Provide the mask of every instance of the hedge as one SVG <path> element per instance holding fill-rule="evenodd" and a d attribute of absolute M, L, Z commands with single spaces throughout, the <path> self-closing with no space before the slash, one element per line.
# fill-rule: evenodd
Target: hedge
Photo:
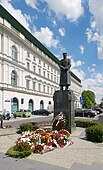
<path fill-rule="evenodd" d="M 98 122 L 89 121 L 85 120 L 77 120 L 76 122 L 75 120 L 76 126 L 77 127 L 81 127 L 85 128 L 93 126 L 98 124 Z"/>
<path fill-rule="evenodd" d="M 92 126 L 87 128 L 86 131 L 86 139 L 93 142 L 103 142 L 103 124 L 102 123 L 98 123 L 98 125 Z"/>

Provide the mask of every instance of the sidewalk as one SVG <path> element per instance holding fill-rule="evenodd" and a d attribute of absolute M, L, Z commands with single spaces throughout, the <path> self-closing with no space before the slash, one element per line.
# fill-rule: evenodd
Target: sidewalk
<path fill-rule="evenodd" d="M 90 142 L 85 140 L 85 132 L 84 128 L 76 128 L 76 131 L 71 135 L 71 139 L 74 143 L 74 144 L 66 148 L 62 149 L 55 149 L 54 151 L 46 153 L 43 155 L 41 155 L 37 154 L 36 156 L 33 154 L 28 157 L 28 159 L 30 159 L 42 162 L 49 163 L 54 165 L 59 166 L 66 168 L 70 168 L 75 162 L 81 164 L 88 165 L 92 165 L 93 162 L 103 163 L 103 143 L 98 143 L 100 144 Z"/>
<path fill-rule="evenodd" d="M 85 167 L 85 166 L 89 168 L 90 167 L 93 165 L 93 166 L 98 163 L 98 167 L 101 162 L 103 166 L 103 143 L 94 143 L 85 140 L 85 129 L 83 128 L 78 128 L 77 126 L 75 133 L 74 131 L 70 138 L 75 143 L 66 148 L 59 148 L 61 149 L 56 148 L 56 149 L 50 152 L 48 152 L 42 155 L 38 154 L 32 154 L 28 157 L 25 159 L 29 161 L 29 159 L 37 162 L 49 164 L 53 166 L 67 168 L 71 170 L 78 170 L 80 169 L 75 169 L 75 165 L 76 167 L 78 166 Z M 15 133 L 10 135 L 11 134 L 9 134 L 5 136 L 0 136 L 0 152 L 5 153 L 9 148 L 9 147 L 14 145 L 16 140 L 19 135 Z M 102 170 L 101 168 L 100 170 Z"/>

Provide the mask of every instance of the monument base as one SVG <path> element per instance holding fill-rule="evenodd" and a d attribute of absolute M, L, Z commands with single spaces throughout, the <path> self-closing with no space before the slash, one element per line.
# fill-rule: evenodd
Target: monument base
<path fill-rule="evenodd" d="M 70 126 L 68 130 L 71 134 L 76 130 L 76 123 L 73 124 L 75 125 Z"/>
<path fill-rule="evenodd" d="M 54 101 L 54 117 L 55 117 L 61 112 L 63 112 L 66 118 L 67 122 L 66 130 L 67 130 L 71 133 L 76 130 L 75 120 L 75 116 L 74 107 L 75 96 L 73 92 L 74 91 L 68 90 L 58 90 L 57 92 L 56 90 L 53 97 Z"/>

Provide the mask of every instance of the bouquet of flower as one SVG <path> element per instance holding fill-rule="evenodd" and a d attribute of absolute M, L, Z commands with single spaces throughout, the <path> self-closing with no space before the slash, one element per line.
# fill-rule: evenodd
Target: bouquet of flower
<path fill-rule="evenodd" d="M 65 129 L 66 128 L 67 122 L 66 118 L 63 112 L 60 112 L 53 120 L 53 126 L 52 124 L 53 128 L 54 129 L 58 130 Z"/>

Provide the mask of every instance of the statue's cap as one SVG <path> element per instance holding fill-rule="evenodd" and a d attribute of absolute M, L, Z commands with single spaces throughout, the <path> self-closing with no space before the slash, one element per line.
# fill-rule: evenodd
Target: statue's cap
<path fill-rule="evenodd" d="M 67 53 L 63 53 L 63 56 L 67 56 Z"/>

